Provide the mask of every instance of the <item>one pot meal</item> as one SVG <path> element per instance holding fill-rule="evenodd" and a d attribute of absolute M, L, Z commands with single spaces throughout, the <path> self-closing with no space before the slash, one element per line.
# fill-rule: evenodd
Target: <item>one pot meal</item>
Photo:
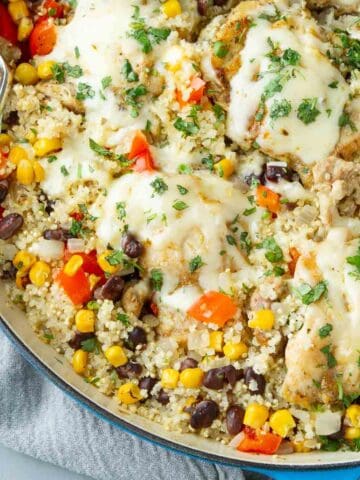
<path fill-rule="evenodd" d="M 50 0 L 36 1 L 12 0 L 0 2 L 0 47 L 13 80 L 2 115 L 0 142 L 0 274 L 9 301 L 24 310 L 36 334 L 65 358 L 79 376 L 118 403 L 120 408 L 144 416 L 170 431 L 193 432 L 243 451 L 267 454 L 360 448 L 360 0 Z"/>

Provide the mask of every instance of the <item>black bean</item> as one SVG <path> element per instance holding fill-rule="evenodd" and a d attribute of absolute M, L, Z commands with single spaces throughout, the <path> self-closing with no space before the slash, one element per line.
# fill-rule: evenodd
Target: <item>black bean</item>
<path fill-rule="evenodd" d="M 9 189 L 9 184 L 8 180 L 4 179 L 2 180 L 0 180 L 0 203 L 4 201 L 8 193 Z"/>
<path fill-rule="evenodd" d="M 142 244 L 138 241 L 134 235 L 130 233 L 126 233 L 122 238 L 122 244 L 121 242 L 122 248 L 123 250 L 126 255 L 131 258 L 136 258 L 140 256 L 143 250 L 143 248 Z"/>
<path fill-rule="evenodd" d="M 219 6 L 224 6 L 227 2 L 229 0 L 214 0 L 214 5 Z"/>
<path fill-rule="evenodd" d="M 204 16 L 207 14 L 208 2 L 208 0 L 197 0 L 197 8 L 199 15 Z"/>
<path fill-rule="evenodd" d="M 180 370 L 180 372 L 188 368 L 196 368 L 198 365 L 198 361 L 192 358 L 186 358 L 181 362 L 179 370 Z"/>
<path fill-rule="evenodd" d="M 120 300 L 121 296 L 125 283 L 124 279 L 118 275 L 110 276 L 104 285 L 96 289 L 94 295 L 95 299 L 99 300 L 103 300 L 105 299 L 115 301 L 113 302 Z"/>
<path fill-rule="evenodd" d="M 255 381 L 257 388 L 253 390 L 249 388 L 249 392 L 252 394 L 264 394 L 266 382 L 264 376 L 255 372 L 252 367 L 247 367 L 244 371 L 244 380 L 245 384 L 249 387 L 249 385 Z"/>
<path fill-rule="evenodd" d="M 147 343 L 147 337 L 146 333 L 144 329 L 140 327 L 134 327 L 134 328 L 130 333 L 129 331 L 128 337 L 126 343 L 127 348 L 128 348 L 133 351 L 135 351 L 136 347 L 139 345 L 146 345 Z"/>
<path fill-rule="evenodd" d="M 244 412 L 243 408 L 238 405 L 232 405 L 227 409 L 226 416 L 226 424 L 228 432 L 231 435 L 236 435 L 241 431 L 243 424 Z"/>
<path fill-rule="evenodd" d="M 265 175 L 267 180 L 274 182 L 278 182 L 281 178 L 291 182 L 299 180 L 298 174 L 284 165 L 271 163 L 267 163 L 266 166 Z"/>
<path fill-rule="evenodd" d="M 69 346 L 75 350 L 77 350 L 81 348 L 81 343 L 92 338 L 94 338 L 94 333 L 86 333 L 76 332 L 74 336 L 68 343 Z"/>
<path fill-rule="evenodd" d="M 203 385 L 209 389 L 218 390 L 224 388 L 225 384 L 228 383 L 233 387 L 242 375 L 242 371 L 236 369 L 231 365 L 223 367 L 215 368 L 205 372 L 203 380 Z"/>
<path fill-rule="evenodd" d="M 19 123 L 19 116 L 17 111 L 12 111 L 6 116 L 5 121 L 6 123 L 9 127 L 20 124 Z"/>
<path fill-rule="evenodd" d="M 157 379 L 149 376 L 148 376 L 140 379 L 139 384 L 139 388 L 145 390 L 149 393 L 150 395 L 152 390 L 158 381 Z"/>
<path fill-rule="evenodd" d="M 49 229 L 44 231 L 43 234 L 43 238 L 47 240 L 65 241 L 72 237 L 69 231 L 62 228 L 58 228 L 54 230 Z"/>
<path fill-rule="evenodd" d="M 0 278 L 4 280 L 12 280 L 16 278 L 17 269 L 16 268 L 13 264 L 12 262 L 8 261 L 2 266 L 2 268 L 0 272 Z"/>
<path fill-rule="evenodd" d="M 194 410 L 191 416 L 190 421 L 190 425 L 195 429 L 205 428 L 210 427 L 214 420 L 219 416 L 220 412 L 217 403 L 211 400 L 204 400 L 195 405 Z"/>
<path fill-rule="evenodd" d="M 163 405 L 167 405 L 169 402 L 169 395 L 162 389 L 161 389 L 158 394 L 157 398 L 156 398 L 159 403 Z"/>
<path fill-rule="evenodd" d="M 22 215 L 17 213 L 9 214 L 0 220 L 0 239 L 5 240 L 10 238 L 18 232 L 23 225 L 24 221 Z"/>
<path fill-rule="evenodd" d="M 140 375 L 142 371 L 142 367 L 139 363 L 135 362 L 128 362 L 128 363 L 119 367 L 115 369 L 120 379 L 121 378 L 134 378 Z"/>

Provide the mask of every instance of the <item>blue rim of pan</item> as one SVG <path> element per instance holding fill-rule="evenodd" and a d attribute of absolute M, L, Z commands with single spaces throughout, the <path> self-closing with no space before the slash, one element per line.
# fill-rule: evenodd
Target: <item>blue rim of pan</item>
<path fill-rule="evenodd" d="M 29 349 L 4 320 L 0 315 L 0 329 L 11 342 L 26 361 L 40 373 L 44 376 L 80 405 L 97 417 L 108 422 L 113 426 L 120 429 L 141 439 L 165 448 L 175 453 L 182 454 L 197 459 L 222 465 L 243 468 L 249 467 L 271 474 L 271 470 L 284 471 L 323 471 L 349 469 L 360 466 L 360 460 L 345 462 L 341 464 L 309 465 L 302 465 L 294 464 L 285 466 L 254 462 L 246 460 L 225 459 L 223 457 L 203 452 L 169 441 L 131 424 L 107 411 L 76 390 L 64 380 L 57 375 L 39 359 Z"/>

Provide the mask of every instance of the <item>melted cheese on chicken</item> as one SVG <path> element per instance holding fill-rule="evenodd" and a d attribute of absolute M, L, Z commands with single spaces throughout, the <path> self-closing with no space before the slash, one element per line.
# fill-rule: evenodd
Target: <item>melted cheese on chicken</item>
<path fill-rule="evenodd" d="M 360 369 L 358 363 L 360 344 L 360 282 L 351 272 L 355 269 L 347 261 L 348 257 L 356 255 L 359 240 L 349 240 L 349 230 L 345 228 L 334 228 L 330 230 L 327 239 L 312 250 L 309 254 L 304 256 L 299 260 L 293 286 L 298 287 L 305 282 L 313 286 L 320 281 L 327 281 L 328 295 L 319 302 L 304 307 L 304 323 L 301 329 L 288 343 L 286 354 L 287 374 L 284 384 L 285 397 L 290 401 L 312 403 L 316 401 L 333 401 L 337 394 L 336 374 L 341 382 L 346 393 L 352 393 L 357 392 L 360 378 Z M 326 355 L 321 350 L 328 345 L 336 360 L 336 365 L 332 374 L 329 370 Z M 329 334 L 325 336 L 320 335 L 319 329 L 327 324 L 331 325 Z M 316 382 L 321 383 L 322 389 L 316 388 Z"/>
<path fill-rule="evenodd" d="M 286 19 L 272 23 L 261 16 L 273 15 L 268 6 L 253 13 L 251 25 L 247 32 L 246 42 L 240 54 L 241 66 L 230 82 L 230 100 L 228 122 L 228 135 L 235 141 L 242 145 L 252 143 L 255 139 L 262 150 L 276 157 L 288 157 L 298 159 L 307 164 L 322 161 L 332 152 L 339 138 L 339 118 L 342 113 L 349 94 L 349 88 L 340 73 L 330 62 L 326 55 L 327 45 L 320 40 L 318 29 L 314 21 L 300 14 L 286 15 Z M 299 118 L 299 107 L 305 101 L 319 111 L 314 120 L 307 124 Z M 276 59 L 289 49 L 301 56 L 298 62 L 294 60 L 282 65 Z M 281 116 L 275 110 L 278 105 L 286 105 L 287 113 Z M 336 88 L 329 87 L 335 82 Z"/>
<path fill-rule="evenodd" d="M 145 175 L 137 174 L 128 174 L 115 181 L 109 190 L 103 206 L 96 214 L 100 216 L 97 229 L 97 234 L 103 249 L 108 243 L 114 248 L 120 248 L 121 244 L 122 230 L 125 224 L 146 245 L 146 255 L 144 261 L 147 268 L 162 268 L 165 278 L 163 291 L 165 295 L 173 292 L 180 286 L 196 283 L 205 291 L 219 289 L 219 274 L 224 271 L 236 271 L 245 268 L 248 263 L 236 246 L 230 244 L 235 242 L 238 234 L 230 231 L 231 222 L 238 216 L 239 231 L 250 231 L 251 237 L 255 235 L 260 212 L 248 217 L 240 215 L 249 205 L 248 198 L 228 182 L 208 174 L 203 174 L 202 177 L 182 175 L 167 176 L 152 174 Z M 189 263 L 197 256 L 201 257 L 202 266 L 194 274 L 190 274 Z M 167 189 L 162 193 L 156 193 L 153 182 L 160 178 L 166 185 Z M 234 238 L 234 242 L 227 240 L 230 235 Z M 119 204 L 122 210 L 119 218 Z"/>

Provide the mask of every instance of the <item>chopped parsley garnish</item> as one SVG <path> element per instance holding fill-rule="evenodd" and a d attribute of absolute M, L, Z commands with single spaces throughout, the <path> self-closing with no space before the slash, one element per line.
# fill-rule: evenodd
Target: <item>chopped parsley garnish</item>
<path fill-rule="evenodd" d="M 48 163 L 51 163 L 55 162 L 58 158 L 58 157 L 54 155 L 50 155 L 47 159 Z"/>
<path fill-rule="evenodd" d="M 164 194 L 168 189 L 168 185 L 165 182 L 161 177 L 156 177 L 150 184 L 154 191 L 156 193 L 160 195 Z"/>
<path fill-rule="evenodd" d="M 214 159 L 212 154 L 210 154 L 206 157 L 202 158 L 201 162 L 208 170 L 213 171 L 214 171 Z"/>
<path fill-rule="evenodd" d="M 291 110 L 291 104 L 288 100 L 284 99 L 280 100 L 275 100 L 272 104 L 270 110 L 270 118 L 274 120 L 275 120 L 282 117 L 286 117 L 290 114 Z"/>
<path fill-rule="evenodd" d="M 338 81 L 334 81 L 329 84 L 328 85 L 329 88 L 336 89 L 338 86 L 339 81 L 338 83 Z"/>
<path fill-rule="evenodd" d="M 350 118 L 349 114 L 345 112 L 343 112 L 340 116 L 338 122 L 339 127 L 342 127 L 349 126 L 353 132 L 356 132 L 357 130 L 356 126 L 352 120 Z"/>
<path fill-rule="evenodd" d="M 347 65 L 352 68 L 356 69 L 360 69 L 360 40 L 351 37 L 344 31 L 338 30 L 337 32 L 340 38 L 341 42 L 344 52 L 342 57 L 342 61 Z"/>
<path fill-rule="evenodd" d="M 80 221 L 73 219 L 72 222 L 71 226 L 69 231 L 70 231 L 71 236 L 77 238 L 79 235 L 82 236 L 83 230 L 83 223 Z"/>
<path fill-rule="evenodd" d="M 172 207 L 176 210 L 180 211 L 184 210 L 188 208 L 188 205 L 184 202 L 180 200 L 176 200 L 173 204 Z"/>
<path fill-rule="evenodd" d="M 226 235 L 226 240 L 228 244 L 232 246 L 236 246 L 237 243 L 235 238 L 233 237 L 235 236 L 230 235 Z"/>
<path fill-rule="evenodd" d="M 111 85 L 112 81 L 112 77 L 111 76 L 108 76 L 104 77 L 101 81 L 102 88 L 105 90 L 107 88 Z"/>
<path fill-rule="evenodd" d="M 97 340 L 94 336 L 93 338 L 88 339 L 81 342 L 81 349 L 87 352 L 92 352 L 99 353 L 99 348 Z"/>
<path fill-rule="evenodd" d="M 317 301 L 325 294 L 327 293 L 327 282 L 323 281 L 318 283 L 313 287 L 306 283 L 301 284 L 298 288 L 295 289 L 295 293 L 299 296 L 303 304 L 308 305 Z"/>
<path fill-rule="evenodd" d="M 152 288 L 156 291 L 160 291 L 163 285 L 163 272 L 159 269 L 152 269 L 150 273 L 150 280 Z"/>
<path fill-rule="evenodd" d="M 265 276 L 272 276 L 279 277 L 285 274 L 285 269 L 279 266 L 275 265 L 273 269 L 265 272 Z"/>
<path fill-rule="evenodd" d="M 188 189 L 181 185 L 177 185 L 177 188 L 180 194 L 182 195 L 186 195 L 189 191 Z"/>
<path fill-rule="evenodd" d="M 321 449 L 325 451 L 333 452 L 338 451 L 341 447 L 341 443 L 339 440 L 328 438 L 330 437 L 324 436 L 320 436 L 321 445 Z"/>
<path fill-rule="evenodd" d="M 131 112 L 131 116 L 135 118 L 139 115 L 139 110 L 142 106 L 142 104 L 139 100 L 139 98 L 147 94 L 148 92 L 147 88 L 142 84 L 139 85 L 133 88 L 127 89 L 125 92 L 125 100 L 128 105 L 132 107 Z"/>
<path fill-rule="evenodd" d="M 118 250 L 114 250 L 106 256 L 106 258 L 107 262 L 112 266 L 116 266 L 121 264 L 123 263 L 124 255 L 122 251 Z"/>
<path fill-rule="evenodd" d="M 218 57 L 219 58 L 223 58 L 227 55 L 229 51 L 225 43 L 221 41 L 216 41 L 214 44 L 213 49 L 214 55 Z"/>
<path fill-rule="evenodd" d="M 126 59 L 123 66 L 122 71 L 123 74 L 128 82 L 136 82 L 140 79 L 139 78 L 138 74 L 134 71 L 132 66 L 130 62 Z"/>
<path fill-rule="evenodd" d="M 99 310 L 100 306 L 96 300 L 92 300 L 88 302 L 86 306 L 87 308 L 87 309 L 96 311 Z"/>
<path fill-rule="evenodd" d="M 78 46 L 77 45 L 74 49 L 74 51 L 76 59 L 79 59 L 80 57 L 80 51 Z"/>
<path fill-rule="evenodd" d="M 192 172 L 192 168 L 189 166 L 185 164 L 180 164 L 178 168 L 178 173 L 181 174 L 191 174 Z"/>
<path fill-rule="evenodd" d="M 119 219 L 121 220 L 125 218 L 126 216 L 126 203 L 124 202 L 119 202 L 117 203 L 116 204 L 116 211 Z"/>
<path fill-rule="evenodd" d="M 248 256 L 252 248 L 252 243 L 249 236 L 248 232 L 241 232 L 240 237 L 240 245 L 241 249 L 245 250 Z"/>
<path fill-rule="evenodd" d="M 66 165 L 62 165 L 60 168 L 60 170 L 63 176 L 69 176 L 70 174 L 66 167 L 64 166 Z"/>
<path fill-rule="evenodd" d="M 249 216 L 256 212 L 256 207 L 252 207 L 252 208 L 245 209 L 243 212 L 244 217 L 245 216 Z"/>
<path fill-rule="evenodd" d="M 173 125 L 178 130 L 182 132 L 184 137 L 194 135 L 199 132 L 199 127 L 194 121 L 190 122 L 185 120 L 180 117 L 177 117 L 177 118 Z"/>
<path fill-rule="evenodd" d="M 192 259 L 189 263 L 189 269 L 192 274 L 202 266 L 204 265 L 204 261 L 203 263 L 201 256 L 198 255 Z"/>
<path fill-rule="evenodd" d="M 331 352 L 331 344 L 329 344 L 320 349 L 321 352 L 325 355 L 327 360 L 327 364 L 328 368 L 334 368 L 337 364 L 336 360 L 334 356 Z"/>
<path fill-rule="evenodd" d="M 65 70 L 62 64 L 56 63 L 51 67 L 51 68 L 53 79 L 59 83 L 64 83 L 65 81 Z"/>
<path fill-rule="evenodd" d="M 297 113 L 297 118 L 299 118 L 303 123 L 307 125 L 315 121 L 320 112 L 317 108 L 317 98 L 305 98 L 301 103 L 298 108 Z"/>
<path fill-rule="evenodd" d="M 93 139 L 89 138 L 89 145 L 92 150 L 96 153 L 101 156 L 108 157 L 112 156 L 112 152 L 103 147 L 94 141 Z"/>
<path fill-rule="evenodd" d="M 263 248 L 266 250 L 265 257 L 268 261 L 272 263 L 276 263 L 282 261 L 284 257 L 281 249 L 279 245 L 278 245 L 273 237 L 269 237 L 265 239 L 261 243 L 257 248 Z"/>
<path fill-rule="evenodd" d="M 320 338 L 325 338 L 328 336 L 329 336 L 333 329 L 333 327 L 332 325 L 327 323 L 318 330 Z"/>
<path fill-rule="evenodd" d="M 225 119 L 225 110 L 218 104 L 214 104 L 212 108 L 216 118 L 219 121 L 224 121 Z"/>
<path fill-rule="evenodd" d="M 80 82 L 78 85 L 78 89 L 76 95 L 76 99 L 81 100 L 85 100 L 91 98 L 93 98 L 95 96 L 95 92 L 90 85 L 86 84 L 87 83 Z"/>
<path fill-rule="evenodd" d="M 346 258 L 347 263 L 355 267 L 355 270 L 352 271 L 348 274 L 358 280 L 360 280 L 360 245 L 357 250 L 356 255 L 352 256 Z"/>
<path fill-rule="evenodd" d="M 167 28 L 160 28 L 148 27 L 145 22 L 145 19 L 140 17 L 140 10 L 139 6 L 134 6 L 134 13 L 132 16 L 133 21 L 130 26 L 131 26 L 131 31 L 129 32 L 129 36 L 135 39 L 141 46 L 142 51 L 147 54 L 153 50 L 153 46 L 160 43 L 166 40 L 170 34 L 171 30 Z"/>
<path fill-rule="evenodd" d="M 116 320 L 120 321 L 124 326 L 128 327 L 130 325 L 129 316 L 127 314 L 117 313 L 116 318 Z"/>

